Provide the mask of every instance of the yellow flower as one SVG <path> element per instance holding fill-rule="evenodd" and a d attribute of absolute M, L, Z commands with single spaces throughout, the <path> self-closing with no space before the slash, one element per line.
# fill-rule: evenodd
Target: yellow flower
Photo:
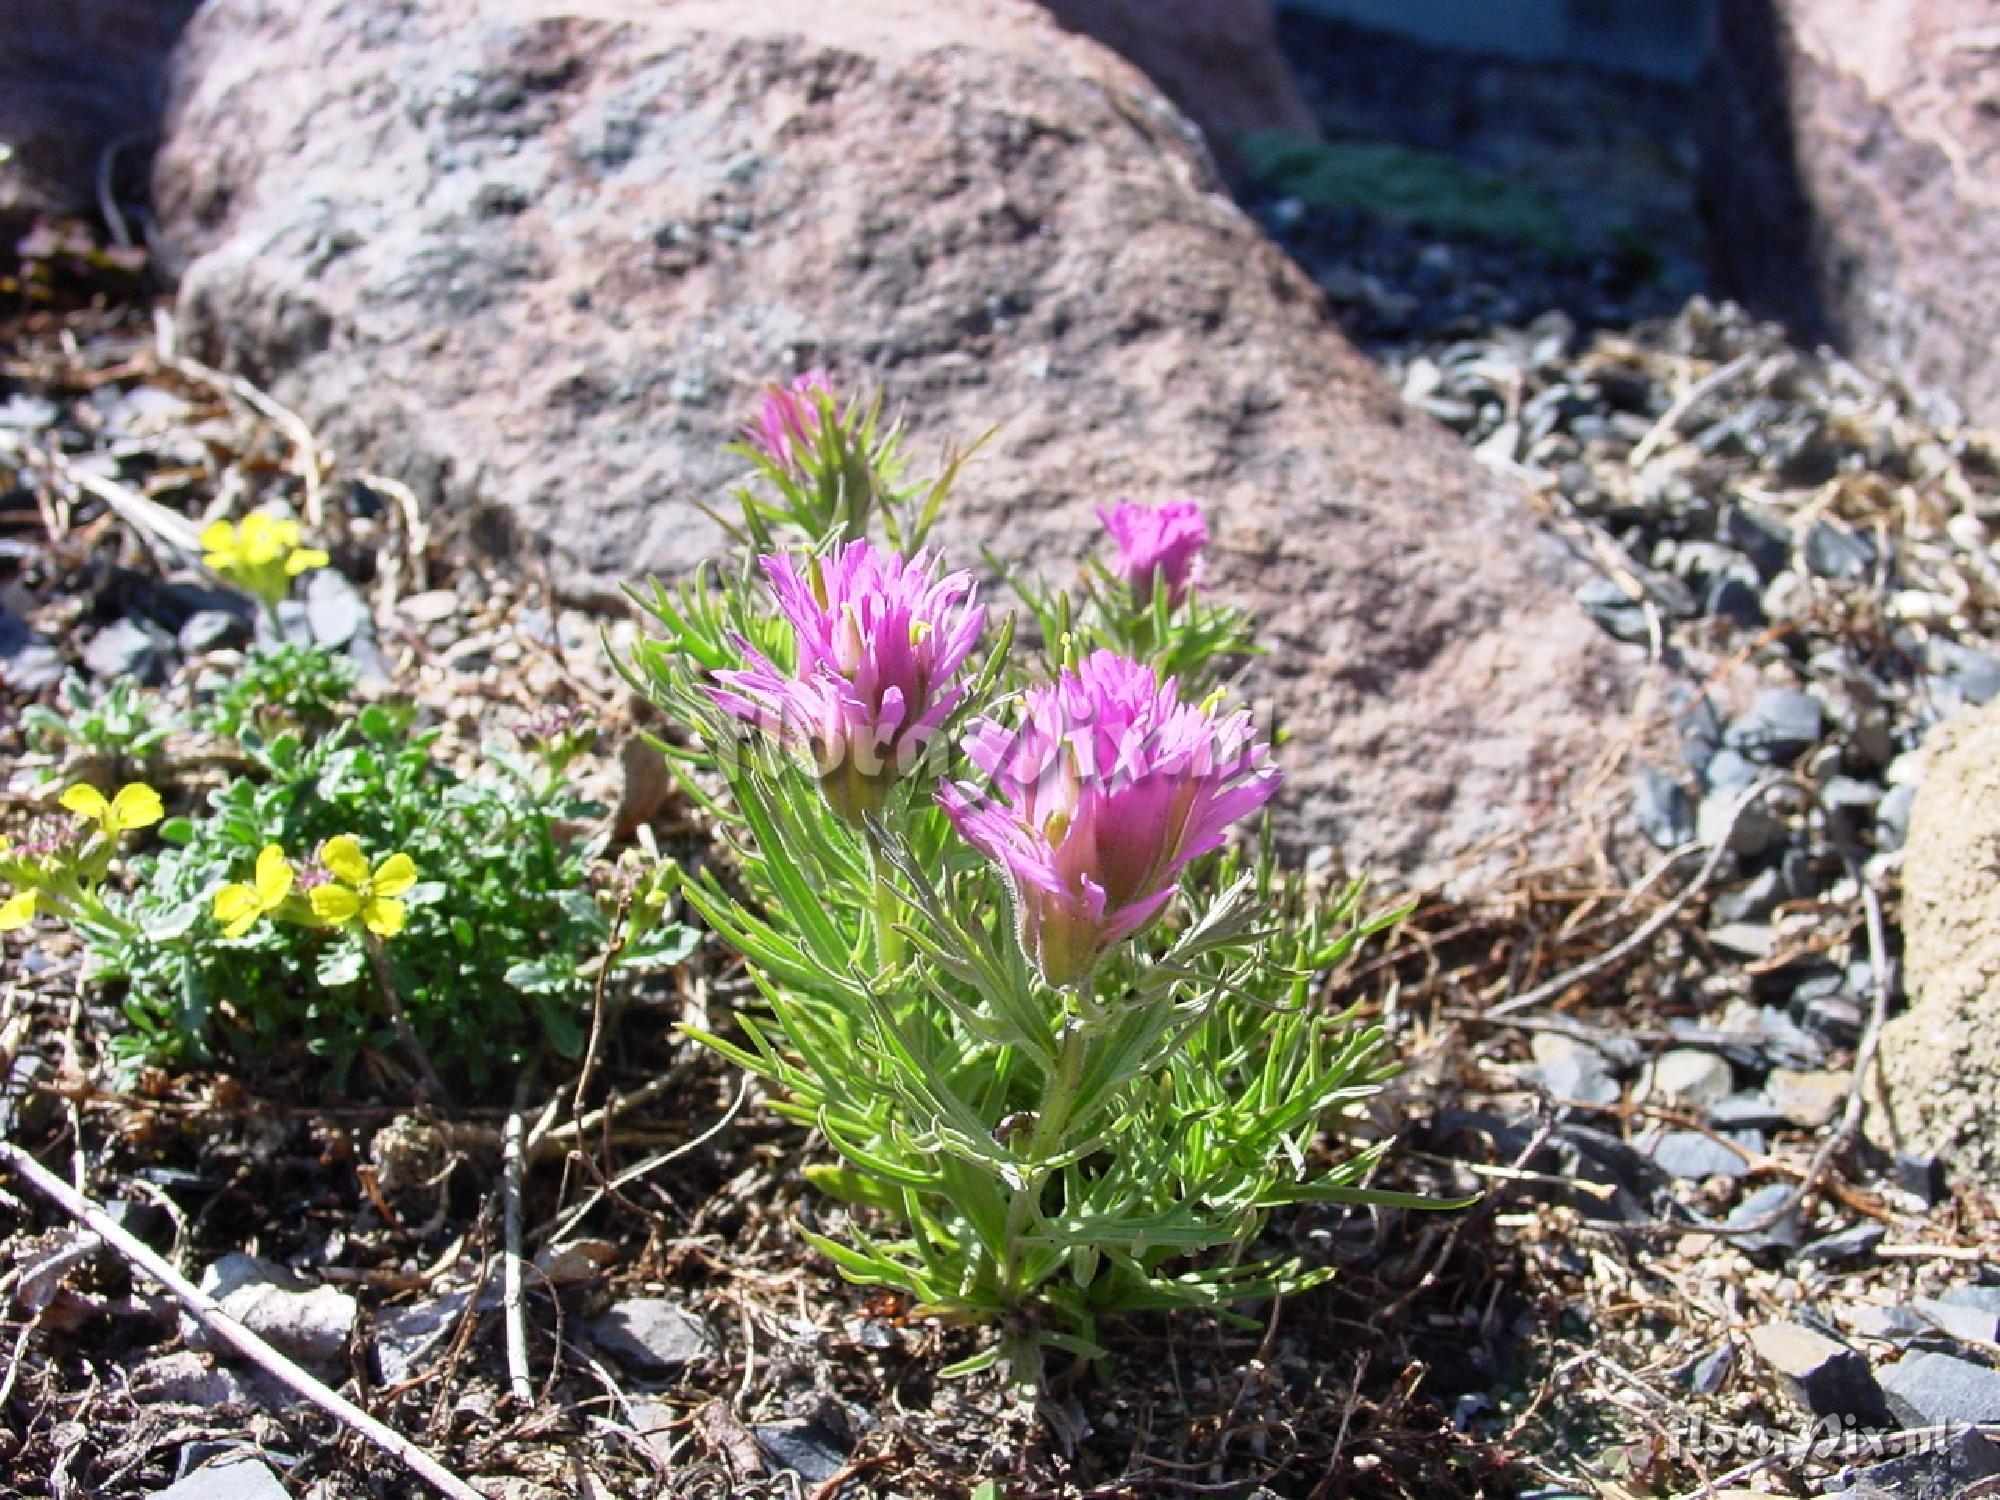
<path fill-rule="evenodd" d="M 0 932 L 9 932 L 25 927 L 34 917 L 37 905 L 37 893 L 32 889 L 22 889 L 0 904 Z"/>
<path fill-rule="evenodd" d="M 341 835 L 327 841 L 320 850 L 320 860 L 333 878 L 331 882 L 315 887 L 308 894 L 315 916 L 332 926 L 344 926 L 359 916 L 370 933 L 382 938 L 393 937 L 403 929 L 406 919 L 406 905 L 398 898 L 416 884 L 417 870 L 407 853 L 393 853 L 372 870 L 355 836 Z"/>
<path fill-rule="evenodd" d="M 60 799 L 61 805 L 72 813 L 96 823 L 108 839 L 115 840 L 123 833 L 145 828 L 159 822 L 165 814 L 159 794 L 150 787 L 137 783 L 127 784 L 109 801 L 94 787 L 84 782 L 70 787 Z"/>
<path fill-rule="evenodd" d="M 226 521 L 214 522 L 201 533 L 205 565 L 251 593 L 273 609 L 288 595 L 291 579 L 306 571 L 328 565 L 329 556 L 325 551 L 301 546 L 301 530 L 297 521 L 252 511 L 239 525 Z"/>
<path fill-rule="evenodd" d="M 246 575 L 278 565 L 288 578 L 329 563 L 329 555 L 321 549 L 301 547 L 302 532 L 298 522 L 253 511 L 238 525 L 222 519 L 213 523 L 201 533 L 205 565 L 225 575 Z"/>
<path fill-rule="evenodd" d="M 268 844 L 260 851 L 252 882 L 227 884 L 216 892 L 213 905 L 214 919 L 224 924 L 224 936 L 234 939 L 243 936 L 264 916 L 276 910 L 290 894 L 294 881 L 294 872 L 278 844 Z"/>

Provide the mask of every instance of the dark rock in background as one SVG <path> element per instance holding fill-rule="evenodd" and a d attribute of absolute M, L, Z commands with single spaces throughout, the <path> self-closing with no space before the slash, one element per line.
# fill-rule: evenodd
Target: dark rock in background
<path fill-rule="evenodd" d="M 1247 132 L 1280 129 L 1310 138 L 1319 132 L 1279 49 L 1271 0 L 1041 0 L 1064 28 L 1084 34 L 1131 61 L 1202 129 L 1219 161 L 1233 164 L 1236 137 Z"/>
<path fill-rule="evenodd" d="M 113 183 L 142 183 L 166 91 L 166 62 L 174 41 L 198 0 L 9 0 L 0 7 L 0 258 L 11 255 L 13 244 L 37 215 L 93 213 L 98 209 L 99 167 L 108 148 L 115 148 L 126 170 Z"/>
<path fill-rule="evenodd" d="M 1989 0 L 1916 0 L 1891 6 L 1868 0 L 1729 0 L 1715 8 L 1720 32 L 1704 108 L 1704 190 L 1716 266 L 1725 290 L 1791 325 L 1805 342 L 1828 338 L 1918 384 L 1942 387 L 1988 424 L 2000 420 L 2000 365 L 1990 353 L 2000 338 L 2000 119 L 1990 109 L 1992 5 Z"/>

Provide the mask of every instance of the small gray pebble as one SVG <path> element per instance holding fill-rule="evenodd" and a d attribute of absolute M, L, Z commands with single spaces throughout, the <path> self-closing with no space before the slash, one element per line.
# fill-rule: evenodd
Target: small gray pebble
<path fill-rule="evenodd" d="M 130 679 L 147 686 L 159 686 L 166 678 L 172 644 L 165 636 L 133 620 L 118 620 L 92 637 L 83 654 L 84 665 L 94 677 L 104 680 Z"/>
<path fill-rule="evenodd" d="M 1853 581 L 1865 576 L 1876 561 L 1876 549 L 1870 540 L 1832 521 L 1821 519 L 1810 527 L 1802 549 L 1803 561 L 1815 576 L 1842 581 Z"/>
<path fill-rule="evenodd" d="M 796 1474 L 809 1485 L 824 1485 L 845 1469 L 850 1446 L 817 1421 L 757 1425 L 751 1430 L 758 1444 L 778 1469 Z"/>
<path fill-rule="evenodd" d="M 1952 641 L 1936 637 L 1925 644 L 1924 659 L 1933 676 L 1933 696 L 1975 706 L 1983 705 L 2000 696 L 2000 656 Z"/>
<path fill-rule="evenodd" d="M 1703 772 L 1704 785 L 1711 791 L 1721 793 L 1741 792 L 1755 782 L 1761 773 L 1759 767 L 1735 749 L 1724 747 L 1716 752 L 1708 761 Z"/>
<path fill-rule="evenodd" d="M 1907 838 L 1909 819 L 1916 791 L 1915 785 L 1906 784 L 1892 787 L 1885 795 L 1876 809 L 1875 838 L 1877 848 L 1884 851 L 1899 850 Z"/>
<path fill-rule="evenodd" d="M 1758 629 L 1766 621 L 1759 590 L 1739 577 L 1732 574 L 1717 578 L 1710 586 L 1705 601 L 1706 613 L 1714 617 L 1724 619 L 1744 630 Z"/>
<path fill-rule="evenodd" d="M 1735 1367 L 1735 1353 L 1733 1344 L 1726 1340 L 1690 1365 L 1686 1377 L 1686 1385 L 1697 1395 L 1713 1395 L 1720 1391 L 1727 1382 Z"/>
<path fill-rule="evenodd" d="M 1675 848 L 1693 839 L 1696 830 L 1694 807 L 1686 791 L 1667 774 L 1650 765 L 1643 765 L 1633 774 L 1633 816 L 1641 832 L 1660 848 Z"/>
<path fill-rule="evenodd" d="M 1686 1130 L 1666 1131 L 1642 1149 L 1664 1170 L 1675 1179 L 1700 1181 L 1713 1177 L 1739 1178 L 1749 1173 L 1752 1157 L 1702 1132 Z M 1762 1141 L 1756 1144 L 1756 1152 L 1761 1155 Z"/>
<path fill-rule="evenodd" d="M 1790 534 L 1782 522 L 1754 506 L 1736 503 L 1724 510 L 1718 532 L 1719 539 L 1749 557 L 1762 578 L 1769 580 L 1785 568 L 1790 554 Z"/>
<path fill-rule="evenodd" d="M 1945 1200 L 1949 1192 L 1943 1161 L 1936 1155 L 1897 1153 L 1894 1166 L 1894 1179 L 1901 1190 L 1919 1198 L 1928 1206 L 1935 1206 Z"/>
<path fill-rule="evenodd" d="M 1738 809 L 1742 789 L 1713 791 L 1701 801 L 1697 816 L 1697 835 L 1702 843 L 1711 848 L 1721 845 L 1738 854 L 1752 858 L 1768 853 L 1787 842 L 1789 831 L 1785 820 L 1769 811 L 1762 800 Z"/>
<path fill-rule="evenodd" d="M 1617 583 L 1607 578 L 1599 577 L 1588 580 L 1575 591 L 1575 600 L 1597 624 L 1615 638 L 1627 642 L 1644 644 L 1651 639 L 1651 628 L 1643 602 L 1632 599 Z"/>
<path fill-rule="evenodd" d="M 201 610 L 190 616 L 178 631 L 177 642 L 182 654 L 189 657 L 201 656 L 213 651 L 236 648 L 248 643 L 252 632 L 249 624 L 235 613 L 217 610 Z"/>
<path fill-rule="evenodd" d="M 288 1492 L 277 1476 L 261 1458 L 237 1447 L 230 1455 L 193 1469 L 168 1488 L 154 1492 L 154 1500 L 286 1500 Z"/>
<path fill-rule="evenodd" d="M 1814 1241 L 1800 1249 L 1799 1258 L 1823 1265 L 1843 1264 L 1868 1259 L 1886 1236 L 1885 1226 L 1876 1221 L 1864 1221 L 1847 1229 Z"/>
<path fill-rule="evenodd" d="M 1908 1426 L 1942 1426 L 1948 1423 L 1973 1424 L 2000 1423 L 2000 1372 L 1953 1356 L 1932 1352 L 1910 1353 L 1881 1374 L 1881 1385 L 1892 1412 Z"/>
<path fill-rule="evenodd" d="M 1825 713 L 1820 701 L 1808 693 L 1786 688 L 1767 688 L 1758 694 L 1749 711 L 1730 723 L 1725 742 L 1753 760 L 1769 764 L 1788 763 L 1817 743 L 1824 733 Z"/>
<path fill-rule="evenodd" d="M 1718 897 L 1713 904 L 1710 914 L 1721 924 L 1763 921 L 1786 896 L 1780 872 L 1773 869 L 1760 872 L 1745 884 Z"/>
<path fill-rule="evenodd" d="M 1993 1308 L 1959 1302 L 1948 1295 L 1940 1298 L 1919 1297 L 1913 1302 L 1914 1310 L 1928 1322 L 1953 1338 L 1976 1346 L 1991 1345 L 2000 1341 L 2000 1312 Z"/>
<path fill-rule="evenodd" d="M 1786 1255 L 1797 1250 L 1804 1241 L 1797 1208 L 1793 1207 L 1764 1229 L 1732 1237 L 1732 1243 L 1748 1254 L 1772 1250 Z M 1725 1220 L 1726 1228 L 1739 1229 L 1759 1223 L 1768 1217 L 1792 1197 L 1792 1188 L 1786 1183 L 1771 1183 L 1750 1193 Z"/>

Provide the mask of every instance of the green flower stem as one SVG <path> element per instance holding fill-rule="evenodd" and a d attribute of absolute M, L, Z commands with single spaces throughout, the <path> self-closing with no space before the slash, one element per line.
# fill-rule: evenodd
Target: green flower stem
<path fill-rule="evenodd" d="M 129 943 L 141 935 L 137 925 L 119 915 L 100 899 L 93 897 L 77 913 L 74 919 L 78 927 L 88 930 L 94 929 L 103 933 L 120 943 Z"/>
<path fill-rule="evenodd" d="M 97 934 L 116 942 L 128 942 L 140 936 L 138 926 L 117 913 L 94 891 L 65 881 L 61 886 L 43 886 L 38 889 L 39 902 L 49 914 L 87 933 Z"/>
<path fill-rule="evenodd" d="M 381 941 L 371 933 L 363 935 L 363 944 L 381 995 L 399 1042 L 418 1068 L 426 1091 L 438 1104 L 448 1103 L 448 1096 L 442 1081 L 421 1044 L 402 1004 L 388 967 Z"/>
<path fill-rule="evenodd" d="M 1024 1298 L 1033 1289 L 1021 1284 L 1025 1268 L 1020 1242 L 1038 1208 L 1052 1170 L 1044 1162 L 1055 1153 L 1067 1129 L 1081 1081 L 1089 1045 L 1089 1029 L 1080 1022 L 1073 1022 L 1062 1037 L 1053 1069 L 1045 1077 L 1042 1096 L 1024 1153 L 1028 1163 L 1024 1182 L 1013 1191 L 1003 1235 L 1004 1259 L 1000 1276 L 1001 1292 L 1010 1301 Z"/>
<path fill-rule="evenodd" d="M 899 966 L 903 957 L 903 937 L 895 925 L 904 915 L 903 904 L 889 878 L 890 865 L 873 832 L 866 839 L 873 897 L 873 932 L 876 961 L 879 969 L 886 972 Z"/>
<path fill-rule="evenodd" d="M 586 1099 L 600 1056 L 606 1013 L 606 990 L 609 973 L 627 946 L 630 904 L 629 900 L 621 902 L 612 920 L 605 948 L 598 964 L 593 986 L 592 1020 L 584 1054 L 572 1094 L 572 1114 L 574 1119 L 582 1119 Z"/>

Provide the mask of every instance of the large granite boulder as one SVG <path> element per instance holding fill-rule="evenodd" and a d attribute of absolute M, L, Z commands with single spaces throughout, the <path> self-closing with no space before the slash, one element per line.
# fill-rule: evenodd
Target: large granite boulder
<path fill-rule="evenodd" d="M 1994 109 L 1993 82 L 2000 65 L 1993 0 L 1731 0 L 1716 7 L 1718 42 L 1703 109 L 1705 194 L 1717 267 L 1728 289 L 1809 337 L 1830 339 L 1917 384 L 1942 389 L 1986 424 L 2000 424 L 2000 363 L 1990 353 L 2000 341 L 2000 112 Z"/>
<path fill-rule="evenodd" d="M 7 0 L 0 4 L 0 238 L 10 243 L 37 215 L 87 213 L 98 206 L 100 170 L 111 147 L 109 183 L 116 187 L 119 162 L 142 165 L 151 147 L 166 94 L 166 63 L 171 47 L 197 0 Z"/>
<path fill-rule="evenodd" d="M 1887 1114 L 1881 1131 L 1899 1151 L 1944 1156 L 1952 1170 L 2000 1192 L 2000 909 L 2000 701 L 1947 719 L 1925 741 L 1926 772 L 1913 806 L 1903 868 L 1903 919 L 1909 1010 L 1885 1027 L 1880 1053 Z"/>
<path fill-rule="evenodd" d="M 1316 138 L 1319 129 L 1279 50 L 1271 0 L 1042 0 L 1063 26 L 1091 37 L 1132 61 L 1203 130 L 1218 158 L 1227 165 L 1235 160 L 1234 141 L 1243 134 L 1276 129 Z"/>
<path fill-rule="evenodd" d="M 823 364 L 843 383 L 883 382 L 924 445 L 999 430 L 962 487 L 945 542 L 964 561 L 981 545 L 1059 573 L 1098 542 L 1094 507 L 1120 497 L 1202 501 L 1217 535 L 1212 585 L 1261 614 L 1273 650 L 1246 682 L 1289 728 L 1287 832 L 1393 874 L 1429 881 L 1490 839 L 1574 824 L 1567 797 L 1603 747 L 1630 673 L 1571 603 L 1569 560 L 1443 430 L 1406 409 L 1340 336 L 1315 288 L 1221 193 L 1172 108 L 1129 67 L 1021 0 L 817 0 L 361 5 L 332 0 L 211 0 L 187 34 L 156 189 L 163 240 L 184 267 L 180 322 L 202 353 L 271 386 L 345 456 L 399 476 L 490 543 L 542 551 L 563 588 L 606 598 L 635 575 L 681 573 L 721 545 L 692 498 L 719 497 L 740 466 L 721 452 L 769 376 Z"/>

